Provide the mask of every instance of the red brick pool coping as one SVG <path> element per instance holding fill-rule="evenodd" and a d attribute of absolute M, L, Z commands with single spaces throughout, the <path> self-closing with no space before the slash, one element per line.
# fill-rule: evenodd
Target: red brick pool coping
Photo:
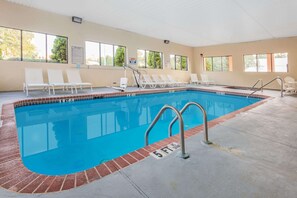
<path fill-rule="evenodd" d="M 3 125 L 0 129 L 0 185 L 2 188 L 21 193 L 41 193 L 56 192 L 75 188 L 99 179 L 139 161 L 149 156 L 149 153 L 173 142 L 179 142 L 179 136 L 177 135 L 171 137 L 155 143 L 99 165 L 84 171 L 79 172 L 74 174 L 70 174 L 62 176 L 48 176 L 32 172 L 23 165 L 20 154 L 17 136 L 17 131 L 14 111 L 15 107 L 25 106 L 29 105 L 49 103 L 63 102 L 101 98 L 105 98 L 123 96 L 131 96 L 144 94 L 161 93 L 189 90 L 205 91 L 210 92 L 215 92 L 219 94 L 227 94 L 247 96 L 247 94 L 235 92 L 210 90 L 195 88 L 173 88 L 171 89 L 138 91 L 132 92 L 125 92 L 101 94 L 93 94 L 69 96 L 55 97 L 28 99 L 17 101 L 13 103 L 3 105 L 2 110 L 2 115 Z M 208 127 L 210 128 L 236 116 L 239 113 L 247 111 L 260 105 L 266 102 L 271 97 L 260 95 L 254 95 L 254 97 L 262 98 L 265 99 L 258 102 L 208 122 Z M 201 125 L 186 131 L 185 136 L 187 138 L 203 131 L 203 125 Z"/>

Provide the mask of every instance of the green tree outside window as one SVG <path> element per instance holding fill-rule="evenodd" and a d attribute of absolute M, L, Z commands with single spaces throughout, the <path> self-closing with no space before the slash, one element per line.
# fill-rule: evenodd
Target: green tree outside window
<path fill-rule="evenodd" d="M 62 37 L 58 37 L 54 40 L 54 44 L 52 50 L 51 49 L 52 55 L 50 57 L 54 62 L 63 63 L 67 63 L 67 39 Z"/>
<path fill-rule="evenodd" d="M 119 47 L 116 49 L 115 56 L 115 66 L 124 66 L 125 62 L 125 48 L 123 47 Z"/>

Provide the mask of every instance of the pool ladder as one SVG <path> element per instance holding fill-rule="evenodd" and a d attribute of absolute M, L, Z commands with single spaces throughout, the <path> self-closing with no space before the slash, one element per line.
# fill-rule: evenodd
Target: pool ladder
<path fill-rule="evenodd" d="M 183 112 L 190 106 L 196 106 L 201 110 L 203 114 L 204 126 L 204 139 L 202 142 L 206 144 L 212 144 L 208 139 L 208 134 L 207 115 L 205 109 L 199 104 L 195 102 L 188 102 L 179 112 L 175 107 L 168 105 L 164 105 L 160 110 L 148 128 L 145 133 L 145 143 L 146 147 L 149 144 L 148 140 L 150 132 L 160 118 L 162 114 L 163 114 L 165 110 L 170 109 L 176 114 L 176 116 L 171 122 L 168 128 L 168 134 L 171 138 L 172 134 L 172 127 L 174 123 L 178 120 L 179 120 L 179 127 L 181 150 L 180 157 L 184 159 L 185 159 L 189 158 L 189 154 L 186 153 L 185 148 L 184 126 L 184 122 L 182 116 Z"/>

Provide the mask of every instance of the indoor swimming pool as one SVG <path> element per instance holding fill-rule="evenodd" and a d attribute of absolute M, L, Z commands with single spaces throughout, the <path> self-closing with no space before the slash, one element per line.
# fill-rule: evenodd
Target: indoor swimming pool
<path fill-rule="evenodd" d="M 162 107 L 165 104 L 171 105 L 180 110 L 187 102 L 192 101 L 199 103 L 205 108 L 209 121 L 262 100 L 258 98 L 247 98 L 243 96 L 230 95 L 219 93 L 215 93 L 200 91 L 177 91 L 172 93 L 142 94 L 134 96 L 127 96 L 59 103 L 45 104 L 19 107 L 15 108 L 19 145 L 21 157 L 24 164 L 28 169 L 34 172 L 47 175 L 62 175 L 69 174 L 85 170 L 138 149 L 144 147 L 144 134 L 149 125 Z M 149 144 L 159 141 L 168 137 L 167 129 L 169 124 L 175 115 L 172 111 L 167 110 L 150 133 Z M 196 106 L 192 106 L 183 113 L 185 126 L 185 130 L 192 128 L 203 123 L 203 119 L 201 111 Z M 173 128 L 173 134 L 178 134 L 178 122 L 176 122 Z"/>

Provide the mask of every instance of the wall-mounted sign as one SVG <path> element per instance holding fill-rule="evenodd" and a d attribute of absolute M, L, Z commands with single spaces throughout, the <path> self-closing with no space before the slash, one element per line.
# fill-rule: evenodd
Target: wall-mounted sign
<path fill-rule="evenodd" d="M 129 57 L 129 64 L 132 65 L 136 65 L 137 61 L 137 59 L 132 57 Z"/>
<path fill-rule="evenodd" d="M 84 49 L 83 47 L 73 46 L 71 47 L 72 57 L 72 64 L 74 64 L 79 65 L 84 64 Z"/>

